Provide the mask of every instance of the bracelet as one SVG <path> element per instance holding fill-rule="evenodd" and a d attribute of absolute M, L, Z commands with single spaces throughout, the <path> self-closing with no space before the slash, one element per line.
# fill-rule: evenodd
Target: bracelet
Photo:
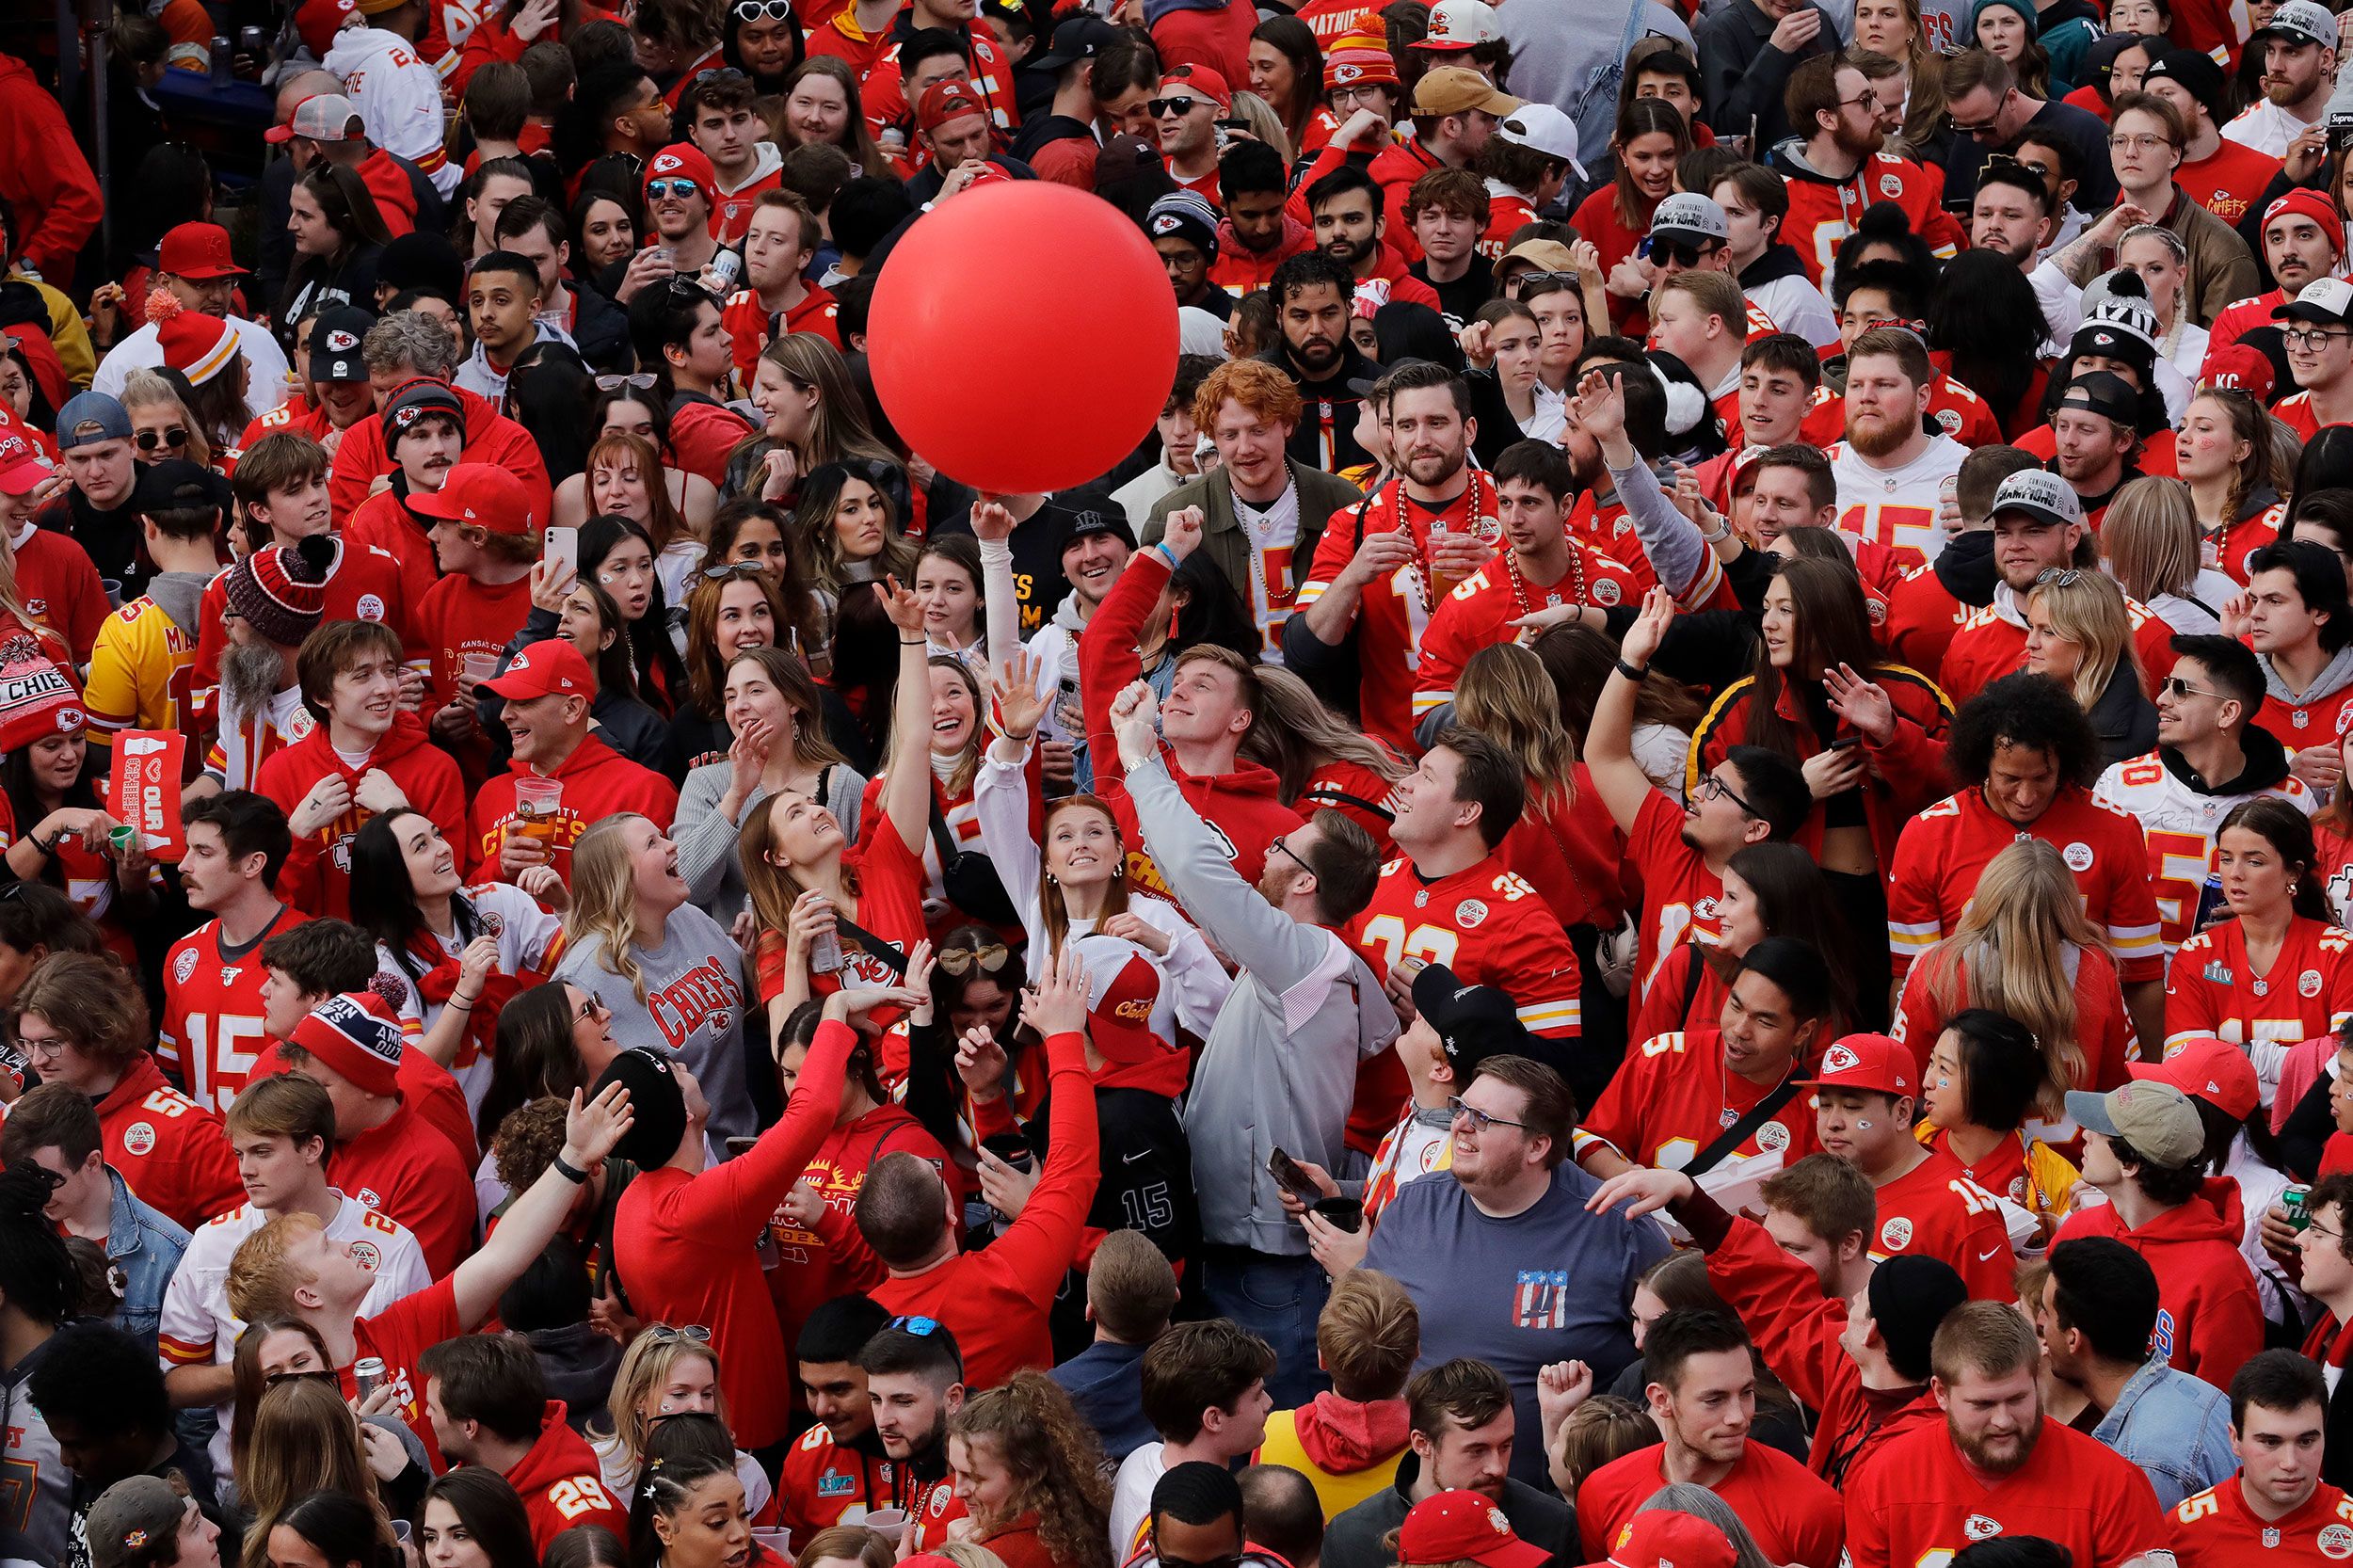
<path fill-rule="evenodd" d="M 1647 675 L 1647 668 L 1637 668 L 1622 657 L 1615 661 L 1616 671 L 1628 680 L 1639 683 L 1645 680 Z"/>
<path fill-rule="evenodd" d="M 479 998 L 462 998 L 454 993 L 445 1004 L 445 1008 L 454 1008 L 462 1012 L 470 1012 Z"/>
<path fill-rule="evenodd" d="M 1151 548 L 1163 557 L 1172 572 L 1178 570 L 1182 563 L 1168 544 L 1163 540 L 1155 543 Z"/>
<path fill-rule="evenodd" d="M 899 640 L 902 647 L 916 647 L 928 646 L 928 637 L 922 637 L 908 639 L 904 637 Z"/>
<path fill-rule="evenodd" d="M 569 1165 L 559 1151 L 552 1157 L 551 1168 L 566 1179 L 577 1185 L 585 1185 L 589 1179 L 589 1174 Z"/>

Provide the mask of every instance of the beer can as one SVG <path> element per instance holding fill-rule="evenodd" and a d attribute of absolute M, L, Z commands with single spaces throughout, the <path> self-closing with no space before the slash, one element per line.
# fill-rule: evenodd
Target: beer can
<path fill-rule="evenodd" d="M 384 1382 L 387 1371 L 385 1361 L 378 1357 L 364 1357 L 356 1361 L 353 1368 L 354 1384 L 360 1400 L 363 1402 Z"/>
<path fill-rule="evenodd" d="M 2281 1206 L 2291 1226 L 2299 1232 L 2311 1224 L 2309 1199 L 2313 1189 L 2309 1184 L 2288 1185 L 2281 1193 Z"/>
<path fill-rule="evenodd" d="M 723 295 L 732 289 L 741 273 L 742 258 L 735 250 L 723 248 L 717 252 L 710 264 L 710 269 L 717 284 L 718 291 Z"/>

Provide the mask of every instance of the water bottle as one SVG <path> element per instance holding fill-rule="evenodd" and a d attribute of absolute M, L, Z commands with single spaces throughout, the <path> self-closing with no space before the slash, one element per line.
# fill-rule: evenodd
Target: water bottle
<path fill-rule="evenodd" d="M 843 966 L 843 955 L 837 936 L 833 931 L 828 930 L 819 934 L 810 944 L 809 964 L 812 973 L 830 974 L 840 970 Z"/>
<path fill-rule="evenodd" d="M 2221 879 L 2217 872 L 2210 872 L 2203 883 L 2191 926 L 2193 933 L 2204 931 L 2211 925 L 2230 918 L 2230 909 L 2223 892 Z"/>

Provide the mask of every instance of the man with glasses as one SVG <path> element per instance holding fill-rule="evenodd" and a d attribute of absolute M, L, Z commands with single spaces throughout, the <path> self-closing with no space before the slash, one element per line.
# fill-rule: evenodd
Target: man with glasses
<path fill-rule="evenodd" d="M 2120 186 L 2117 207 L 2112 211 L 2101 254 L 2110 257 L 2127 228 L 2141 223 L 2161 227 L 2180 237 L 2188 258 L 2176 309 L 2194 323 L 2210 323 L 2225 305 L 2253 290 L 2259 281 L 2251 252 L 2233 228 L 2198 200 L 2178 183 L 2184 167 L 2185 121 L 2169 100 L 2142 91 L 2119 94 L 2112 107 L 2108 145 Z M 2098 259 L 2086 253 L 2079 270 L 2088 282 Z"/>
<path fill-rule="evenodd" d="M 2158 744 L 2153 752 L 2108 766 L 2097 782 L 2094 799 L 2140 822 L 2167 958 L 2213 913 L 2204 901 L 2218 825 L 2237 805 L 2259 796 L 2277 796 L 2310 815 L 2318 805 L 2313 792 L 2290 773 L 2289 755 L 2279 739 L 2252 723 L 2265 697 L 2265 673 L 2254 653 L 2235 638 L 2175 634 L 2170 640 L 2176 662 L 2155 696 Z"/>
<path fill-rule="evenodd" d="M 2104 210 L 2114 202 L 2118 186 L 2106 146 L 2107 126 L 2096 116 L 2071 104 L 2045 101 L 2028 94 L 2020 85 L 2011 65 L 1981 48 L 1970 48 L 1950 58 L 1945 65 L 1949 127 L 1955 134 L 1945 158 L 1946 201 L 1974 200 L 1979 172 L 1990 154 L 2015 148 L 2030 129 L 2059 136 L 2076 152 L 2080 169 L 2080 190 L 2087 211 Z"/>
<path fill-rule="evenodd" d="M 2278 286 L 2267 293 L 2233 302 L 2218 312 L 2209 331 L 2209 354 L 2236 343 L 2250 332 L 2278 330 L 2272 325 L 2274 312 L 2313 283 L 2331 278 L 2346 248 L 2344 223 L 2329 196 L 2319 191 L 2298 188 L 2279 197 L 2265 211 L 2261 230 L 2265 266 Z"/>
<path fill-rule="evenodd" d="M 2275 415 L 2309 442 L 2322 426 L 2353 423 L 2353 283 L 2328 277 L 2306 285 L 2292 300 L 2274 309 L 2272 316 L 2287 324 L 2281 328 L 2290 370 L 2298 391 L 2275 404 Z"/>
<path fill-rule="evenodd" d="M 2293 144 L 2314 133 L 2336 85 L 2341 33 L 2337 15 L 2316 0 L 2286 0 L 2272 14 L 2268 24 L 2250 34 L 2248 47 L 2263 49 L 2262 98 L 2223 127 L 2222 136 L 2275 158 L 2286 159 Z"/>
<path fill-rule="evenodd" d="M 690 141 L 677 143 L 658 151 L 646 166 L 643 190 L 651 243 L 665 252 L 675 278 L 694 280 L 711 264 L 719 248 L 712 231 L 717 178 L 710 161 L 697 145 Z M 643 289 L 625 286 L 619 291 L 620 303 L 629 304 Z"/>
<path fill-rule="evenodd" d="M 1421 1319 L 1420 1373 L 1407 1390 L 1414 1453 L 1401 1462 L 1396 1485 L 1358 1508 L 1397 1510 L 1425 1490 L 1465 1486 L 1502 1503 L 1524 1535 L 1566 1550 L 1567 1510 L 1536 1488 L 1546 1473 L 1538 1400 L 1539 1371 L 1557 1361 L 1582 1361 L 1604 1387 L 1635 1357 L 1627 1305 L 1633 1282 L 1667 1252 L 1665 1237 L 1655 1225 L 1586 1211 L 1598 1180 L 1567 1165 L 1576 1109 L 1568 1087 L 1553 1067 L 1521 1053 L 1488 1053 L 1454 1100 L 1450 1180 L 1434 1174 L 1400 1189 L 1369 1243 L 1309 1215 L 1320 1254 L 1336 1262 L 1361 1247 L 1363 1266 L 1393 1276 L 1415 1301 Z M 1379 1560 L 1344 1555 L 1350 1512 L 1336 1522 L 1325 1558 L 1336 1565 Z M 1449 993 L 1454 1006 L 1477 1002 L 1474 987 Z M 1442 1380 L 1457 1391 L 1433 1400 L 1433 1380 Z M 1455 1027 L 1442 1001 L 1441 1035 Z M 1491 1007 L 1489 1029 L 1506 1027 Z"/>
<path fill-rule="evenodd" d="M 1830 272 L 1841 241 L 1854 230 L 1867 206 L 1892 200 L 1905 212 L 1911 226 L 1939 256 L 1952 256 L 1962 241 L 1959 227 L 1942 206 L 1934 181 L 1918 164 L 1885 151 L 1872 85 L 1860 70 L 1827 54 L 1805 61 L 1790 72 L 1785 96 L 1793 134 L 1771 148 L 1765 163 L 1787 181 L 1786 213 L 1778 228 L 1780 238 L 1794 250 L 1808 280 L 1819 288 Z M 1753 8 L 1746 3 L 1730 9 Z"/>
<path fill-rule="evenodd" d="M 322 1226 L 329 1243 L 350 1247 L 353 1257 L 375 1276 L 360 1310 L 371 1316 L 433 1282 L 419 1243 L 410 1230 L 330 1184 L 326 1168 L 337 1129 L 327 1092 L 309 1078 L 283 1074 L 253 1080 L 239 1095 L 227 1112 L 228 1132 L 247 1202 L 196 1229 L 163 1297 L 159 1340 L 168 1393 L 176 1410 L 216 1406 L 220 1426 L 208 1449 L 216 1468 L 224 1480 L 232 1474 L 231 1418 L 235 1349 L 246 1325 L 226 1301 L 226 1276 L 240 1243 L 273 1219 L 291 1212 L 309 1215 Z"/>

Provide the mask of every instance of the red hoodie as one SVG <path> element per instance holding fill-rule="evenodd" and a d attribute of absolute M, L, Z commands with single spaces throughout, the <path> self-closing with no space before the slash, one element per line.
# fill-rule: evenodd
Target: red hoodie
<path fill-rule="evenodd" d="M 60 283 L 72 274 L 74 259 L 100 221 L 104 204 L 98 184 L 55 96 L 42 88 L 23 60 L 0 54 L 0 194 L 13 204 L 12 229 L 20 260 Z"/>
<path fill-rule="evenodd" d="M 567 1424 L 567 1406 L 563 1400 L 546 1400 L 541 1431 L 532 1448 L 504 1476 L 521 1498 L 531 1524 L 534 1550 L 544 1556 L 556 1534 L 579 1525 L 601 1526 L 627 1539 L 629 1511 L 605 1489 L 598 1458 L 584 1438 Z"/>
<path fill-rule="evenodd" d="M 1314 1487 L 1328 1519 L 1390 1485 L 1409 1440 L 1409 1407 L 1403 1399 L 1358 1401 L 1326 1390 L 1306 1405 L 1271 1415 L 1260 1448 L 1252 1456 L 1252 1464 L 1278 1464 L 1301 1472 Z"/>
<path fill-rule="evenodd" d="M 453 844 L 462 840 L 465 830 L 464 789 L 455 761 L 431 743 L 422 723 L 408 711 L 398 711 L 361 770 L 346 768 L 330 743 L 330 726 L 321 723 L 300 741 L 273 753 L 262 765 L 254 786 L 291 818 L 312 787 L 328 776 L 339 776 L 356 792 L 362 773 L 381 768 L 402 791 L 409 806 L 426 814 Z M 372 814 L 355 805 L 328 827 L 296 840 L 277 890 L 280 896 L 309 914 L 348 919 L 351 843 Z"/>
<path fill-rule="evenodd" d="M 104 1156 L 137 1198 L 189 1231 L 243 1202 L 244 1192 L 220 1117 L 182 1094 L 167 1080 L 151 1054 L 141 1053 L 96 1107 Z"/>
<path fill-rule="evenodd" d="M 2253 1275 L 2240 1249 L 2244 1222 L 2239 1187 L 2232 1177 L 2208 1176 L 2188 1202 L 2153 1219 L 2137 1229 L 2126 1229 L 2113 1204 L 2080 1209 L 2060 1226 L 2054 1243 L 2087 1236 L 2117 1239 L 2142 1255 L 2156 1275 L 2160 1288 L 2160 1311 L 2151 1344 L 2152 1354 L 2164 1354 L 2172 1366 L 2224 1388 L 2244 1361 L 2263 1349 L 2264 1320 Z"/>
<path fill-rule="evenodd" d="M 624 757 L 593 733 L 587 733 L 552 774 L 539 775 L 526 763 L 515 761 L 507 772 L 490 778 L 472 801 L 472 832 L 465 840 L 470 877 L 478 872 L 494 879 L 498 874 L 499 848 L 504 828 L 515 820 L 515 784 L 524 771 L 562 781 L 563 792 L 557 814 L 552 865 L 568 886 L 572 847 L 588 827 L 610 816 L 631 813 L 646 816 L 666 833 L 675 816 L 679 793 L 666 778 Z"/>
<path fill-rule="evenodd" d="M 466 410 L 466 440 L 460 461 L 504 465 L 524 481 L 532 495 L 535 517 L 546 518 L 552 511 L 552 486 L 536 443 L 523 427 L 499 413 L 494 403 L 462 388 L 453 389 Z M 345 430 L 336 451 L 329 482 L 333 514 L 340 524 L 350 520 L 368 498 L 374 479 L 393 470 L 379 419 L 360 420 Z"/>
<path fill-rule="evenodd" d="M 414 231 L 417 195 L 408 174 L 384 149 L 377 147 L 356 169 L 372 197 L 390 233 L 395 237 Z"/>
<path fill-rule="evenodd" d="M 1117 693 L 1142 675 L 1137 641 L 1172 572 L 1165 555 L 1158 550 L 1137 552 L 1080 637 L 1082 712 L 1098 794 L 1110 805 L 1120 828 L 1132 886 L 1175 900 L 1145 849 L 1134 808 L 1124 787 L 1124 770 L 1111 725 L 1111 705 Z M 1229 841 L 1237 872 L 1256 885 L 1272 839 L 1303 826 L 1303 819 L 1279 802 L 1277 776 L 1262 765 L 1238 760 L 1232 772 L 1209 776 L 1191 776 L 1169 755 L 1169 774 L 1189 804 Z"/>
<path fill-rule="evenodd" d="M 1282 235 L 1274 248 L 1261 254 L 1247 248 L 1235 232 L 1230 219 L 1222 219 L 1218 232 L 1218 255 L 1209 271 L 1209 282 L 1239 297 L 1267 285 L 1280 262 L 1313 248 L 1312 232 L 1307 224 L 1289 213 L 1282 214 Z"/>

